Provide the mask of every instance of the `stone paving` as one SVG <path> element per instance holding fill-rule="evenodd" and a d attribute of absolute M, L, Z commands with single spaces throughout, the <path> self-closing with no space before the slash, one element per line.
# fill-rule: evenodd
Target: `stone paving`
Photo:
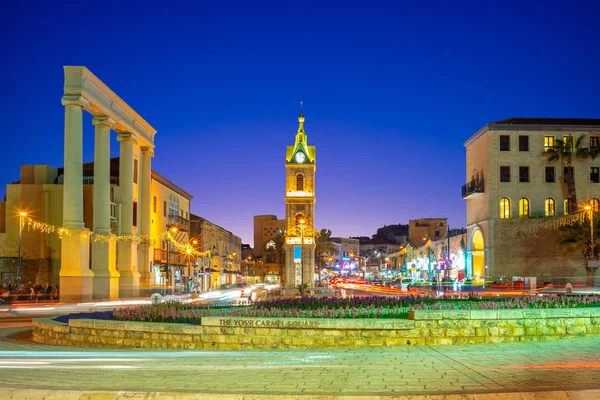
<path fill-rule="evenodd" d="M 80 390 L 209 393 L 216 395 L 304 395 L 310 397 L 331 395 L 364 396 L 500 393 L 499 399 L 509 392 L 543 392 L 588 389 L 576 398 L 598 398 L 600 394 L 600 336 L 554 341 L 522 342 L 478 345 L 393 348 L 378 348 L 282 351 L 212 351 L 94 350 L 34 344 L 28 340 L 28 328 L 0 321 L 0 388 L 24 388 Z"/>

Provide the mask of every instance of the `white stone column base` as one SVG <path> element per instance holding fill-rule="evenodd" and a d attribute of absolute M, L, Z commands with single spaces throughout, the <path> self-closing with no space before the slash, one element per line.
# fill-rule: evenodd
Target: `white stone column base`
<path fill-rule="evenodd" d="M 93 299 L 98 300 L 107 300 L 105 299 L 115 300 L 119 298 L 119 282 L 120 278 L 118 274 L 116 275 L 108 273 L 98 273 L 94 275 L 93 292 Z"/>
<path fill-rule="evenodd" d="M 117 299 L 119 292 L 119 274 L 116 269 L 116 244 L 112 241 L 108 242 L 92 242 L 92 270 L 94 273 L 93 299 Z"/>
<path fill-rule="evenodd" d="M 78 233 L 71 236 L 63 236 L 61 246 L 61 260 L 59 292 L 61 301 L 88 301 L 92 299 L 94 273 L 89 268 L 89 239 L 81 237 Z"/>
<path fill-rule="evenodd" d="M 137 297 L 139 293 L 140 274 L 137 269 L 137 244 L 130 242 L 118 242 L 117 245 L 118 250 L 117 255 L 117 268 L 120 275 L 119 286 L 119 297 L 124 298 Z"/>

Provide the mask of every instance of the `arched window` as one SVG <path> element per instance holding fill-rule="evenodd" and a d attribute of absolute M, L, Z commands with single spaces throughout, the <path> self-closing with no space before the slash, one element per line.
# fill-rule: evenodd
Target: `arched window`
<path fill-rule="evenodd" d="M 529 217 L 530 215 L 530 204 L 528 199 L 524 197 L 520 199 L 519 204 L 519 216 L 522 217 Z"/>
<path fill-rule="evenodd" d="M 598 199 L 597 198 L 593 198 L 590 200 L 590 204 L 594 212 L 596 212 L 600 211 L 600 203 Z"/>
<path fill-rule="evenodd" d="M 564 202 L 564 215 L 568 215 L 568 214 L 572 213 L 572 204 L 571 199 L 565 199 Z"/>
<path fill-rule="evenodd" d="M 500 218 L 503 219 L 507 219 L 511 218 L 511 203 L 509 199 L 505 197 L 500 200 Z"/>
<path fill-rule="evenodd" d="M 296 225 L 300 225 L 300 221 L 303 220 L 304 222 L 304 224 L 306 224 L 306 220 L 304 214 L 300 213 L 299 212 L 296 216 Z"/>
<path fill-rule="evenodd" d="M 298 174 L 296 178 L 296 190 L 299 191 L 303 191 L 304 189 L 304 179 L 302 174 Z"/>
<path fill-rule="evenodd" d="M 553 198 L 547 198 L 545 201 L 545 214 L 547 217 L 554 216 L 555 216 L 556 211 L 555 208 L 555 202 Z"/>

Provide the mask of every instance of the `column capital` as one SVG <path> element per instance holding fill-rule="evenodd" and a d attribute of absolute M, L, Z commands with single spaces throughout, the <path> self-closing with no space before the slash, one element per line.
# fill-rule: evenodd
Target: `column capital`
<path fill-rule="evenodd" d="M 81 96 L 63 96 L 61 100 L 62 105 L 65 106 L 78 106 L 85 109 L 89 109 L 89 101 L 83 97 Z"/>
<path fill-rule="evenodd" d="M 114 130 L 115 126 L 115 120 L 109 117 L 105 116 L 94 116 L 92 120 L 92 124 L 95 126 L 106 126 Z"/>
<path fill-rule="evenodd" d="M 135 139 L 133 134 L 129 133 L 118 133 L 117 136 L 117 140 L 120 142 L 130 142 L 134 144 L 138 143 L 137 142 L 137 140 Z"/>
<path fill-rule="evenodd" d="M 146 146 L 142 146 L 141 149 L 143 155 L 146 155 L 150 157 L 154 157 L 154 149 L 150 147 Z"/>

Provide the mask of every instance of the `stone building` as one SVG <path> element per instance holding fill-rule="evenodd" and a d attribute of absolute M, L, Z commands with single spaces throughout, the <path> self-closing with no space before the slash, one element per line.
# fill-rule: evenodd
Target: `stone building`
<path fill-rule="evenodd" d="M 538 229 L 544 222 L 572 212 L 573 206 L 570 201 L 565 180 L 566 164 L 559 162 L 549 162 L 544 154 L 559 138 L 574 147 L 579 142 L 587 150 L 598 147 L 600 135 L 600 119 L 510 118 L 485 125 L 464 143 L 466 150 L 466 183 L 462 188 L 462 196 L 466 203 L 468 239 L 467 244 L 467 268 L 475 278 L 486 276 L 494 277 L 531 276 L 543 280 L 574 280 L 585 275 L 581 256 L 563 256 L 559 251 L 558 230 Z M 573 174 L 579 203 L 591 203 L 597 208 L 600 191 L 600 159 L 579 159 L 573 157 Z M 522 234 L 522 226 L 528 226 L 536 233 Z"/>
<path fill-rule="evenodd" d="M 409 242 L 414 245 L 419 245 L 428 240 L 435 241 L 447 236 L 447 218 L 420 218 L 422 219 L 410 220 L 409 224 L 408 232 L 409 236 Z"/>
<path fill-rule="evenodd" d="M 6 186 L 6 200 L 0 203 L 0 269 L 3 281 L 16 281 L 18 249 L 19 210 L 26 210 L 28 218 L 61 228 L 63 219 L 63 191 L 64 169 L 51 167 L 46 165 L 22 165 L 19 180 Z M 186 242 L 189 228 L 189 209 L 192 195 L 152 170 L 151 176 L 150 243 L 148 243 L 151 253 L 146 265 L 142 265 L 143 258 L 139 258 L 137 265 L 142 276 L 141 285 L 148 286 L 165 284 L 172 285 L 179 281 L 182 273 L 176 271 L 185 264 L 181 254 L 173 251 L 170 255 L 170 276 L 162 273 L 160 266 L 166 266 L 166 239 L 163 235 L 169 227 L 178 227 L 177 237 Z M 23 265 L 21 275 L 23 281 L 49 281 L 54 284 L 58 284 L 60 280 L 61 252 L 62 240 L 57 233 L 44 233 L 38 230 L 29 230 L 26 225 L 23 231 L 22 249 Z M 110 195 L 109 199 L 110 233 L 118 236 L 123 219 L 122 206 L 115 198 L 119 190 L 120 158 L 112 158 L 109 164 Z M 92 229 L 95 204 L 93 200 L 94 186 L 94 163 L 86 163 L 82 165 L 83 200 L 83 220 L 85 228 Z M 112 263 L 115 269 L 118 290 L 127 293 L 130 288 L 122 288 L 119 273 L 118 260 L 121 255 L 113 244 Z M 132 233 L 138 236 L 141 215 L 138 211 L 137 202 L 133 200 Z M 96 298 L 114 298 L 119 294 L 113 292 L 111 296 L 103 297 L 101 293 L 96 293 Z M 93 247 L 89 258 L 93 258 Z"/>
<path fill-rule="evenodd" d="M 193 261 L 199 267 L 196 271 L 202 282 L 202 289 L 217 288 L 224 284 L 236 283 L 238 275 L 242 274 L 241 267 L 242 247 L 241 238 L 235 235 L 231 232 L 199 216 L 192 214 L 190 221 L 190 239 L 191 243 L 198 251 L 211 253 L 209 255 Z"/>
<path fill-rule="evenodd" d="M 254 216 L 254 245 L 253 256 L 255 258 L 264 258 L 266 251 L 266 246 L 274 237 L 278 231 L 285 231 L 286 227 L 286 219 L 279 220 L 275 215 L 260 215 L 258 216 Z"/>
<path fill-rule="evenodd" d="M 356 256 L 360 255 L 360 243 L 359 239 L 354 238 L 334 237 L 330 237 L 329 242 L 340 244 L 340 252 L 339 257 L 347 257 L 356 255 Z"/>

